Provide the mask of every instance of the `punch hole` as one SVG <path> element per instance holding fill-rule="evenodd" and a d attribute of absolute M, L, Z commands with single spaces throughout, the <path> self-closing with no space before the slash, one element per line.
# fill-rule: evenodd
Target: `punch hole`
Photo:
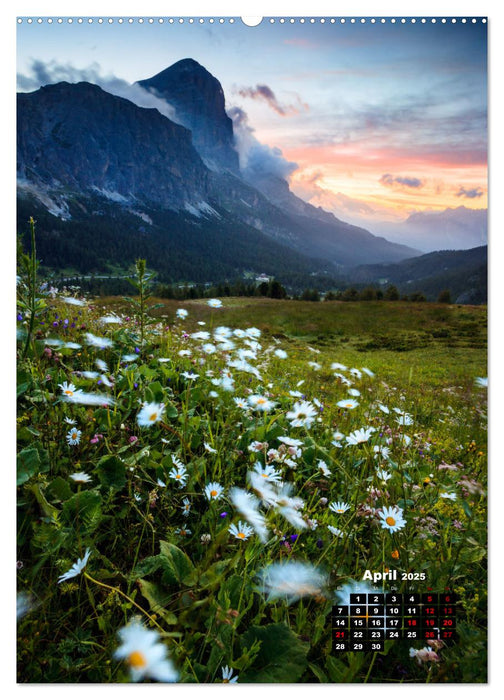
<path fill-rule="evenodd" d="M 247 26 L 252 27 L 258 26 L 262 21 L 263 17 L 245 16 L 247 17 L 241 17 L 242 22 Z"/>

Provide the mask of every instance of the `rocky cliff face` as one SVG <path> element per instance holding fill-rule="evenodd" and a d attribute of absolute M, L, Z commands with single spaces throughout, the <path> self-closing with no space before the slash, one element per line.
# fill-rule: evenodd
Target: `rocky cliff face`
<path fill-rule="evenodd" d="M 234 141 L 232 121 L 226 114 L 224 93 L 220 82 L 203 67 L 193 59 L 183 59 L 149 79 L 139 81 L 140 86 L 163 98 L 175 108 L 179 122 L 191 130 L 194 145 L 209 168 L 216 171 L 229 170 L 237 174 L 239 168 L 238 154 L 233 145 Z"/>
<path fill-rule="evenodd" d="M 166 208 L 180 209 L 185 203 L 205 200 L 208 188 L 208 172 L 192 144 L 190 131 L 161 115 L 157 110 L 140 108 L 127 100 L 111 95 L 95 85 L 84 83 L 70 84 L 65 82 L 43 87 L 36 92 L 18 95 L 17 112 L 17 131 L 18 135 L 17 164 L 19 177 L 53 187 L 82 191 L 93 188 L 117 199 L 150 201 Z"/>

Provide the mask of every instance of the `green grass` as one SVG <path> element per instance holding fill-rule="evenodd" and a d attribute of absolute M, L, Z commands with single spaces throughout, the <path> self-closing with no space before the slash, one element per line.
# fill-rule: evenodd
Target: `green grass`
<path fill-rule="evenodd" d="M 31 600 L 18 625 L 18 682 L 121 682 L 130 679 L 129 665 L 114 658 L 120 630 L 137 614 L 145 626 L 158 632 L 182 682 L 222 682 L 222 666 L 232 667 L 240 682 L 435 683 L 486 682 L 486 392 L 474 379 L 486 376 L 486 308 L 404 303 L 318 303 L 253 299 L 223 299 L 223 308 L 212 310 L 204 300 L 179 302 L 152 299 L 154 318 L 144 317 L 145 347 L 140 352 L 138 309 L 121 299 L 108 298 L 78 308 L 54 300 L 38 315 L 27 359 L 18 361 L 18 586 Z M 425 643 L 388 642 L 382 654 L 332 654 L 330 612 L 341 588 L 361 580 L 366 569 L 382 572 L 386 569 L 425 574 L 424 583 L 399 583 L 400 591 L 451 588 L 459 597 L 457 639 L 438 650 L 438 660 L 419 665 L 409 654 L 410 645 L 419 650 Z M 229 534 L 229 526 L 245 520 L 232 497 L 234 487 L 253 493 L 246 476 L 257 464 L 274 469 L 304 503 L 288 520 L 277 505 L 259 508 L 269 533 L 263 542 L 257 533 L 242 542 Z M 300 561 L 317 570 L 324 582 L 298 601 L 268 596 L 260 577 L 274 565 Z M 204 341 L 189 337 L 197 331 L 219 328 L 260 329 L 260 349 L 233 335 L 234 349 L 204 352 Z M 110 407 L 67 403 L 61 391 L 62 382 L 73 382 L 79 390 L 114 397 Z M 298 399 L 291 391 L 306 397 L 317 416 L 308 427 L 293 425 L 289 415 Z M 393 534 L 381 525 L 380 509 L 398 505 L 407 523 Z M 142 402 L 164 404 L 163 420 L 140 428 L 138 418 Z M 259 394 L 275 402 L 269 412 L 240 408 L 233 398 Z M 58 584 L 58 580 L 88 549 L 92 552 L 83 573 Z M 101 349 L 86 343 L 86 331 L 113 341 L 112 347 Z M 78 445 L 68 445 L 66 416 L 82 432 Z M 358 392 L 358 406 L 350 411 L 337 405 L 351 389 Z M 241 349 L 255 373 L 227 364 Z M 286 435 L 301 441 L 299 453 L 288 454 L 279 439 Z M 224 488 L 219 500 L 207 500 L 205 487 L 215 481 Z M 98 319 L 110 310 L 124 315 L 120 324 L 105 325 Z M 183 488 L 169 473 L 180 462 L 188 472 Z M 354 446 L 345 437 L 370 427 L 368 439 Z M 336 515 L 327 504 L 344 499 L 349 511 Z M 218 382 L 224 371 L 233 374 L 233 392 Z M 78 348 L 48 345 L 48 337 L 80 344 Z M 96 359 L 107 362 L 102 378 L 81 373 L 97 370 Z M 84 471 L 91 477 L 88 483 L 77 483 L 69 475 Z M 179 307 L 190 313 L 183 322 L 174 315 Z M 408 425 L 399 425 L 396 407 L 406 415 Z M 256 441 L 269 444 L 254 453 L 249 447 Z M 21 348 L 27 321 L 19 322 Z M 192 504 L 190 514 L 183 514 L 184 498 Z M 330 365 L 337 362 L 348 367 L 339 372 Z M 327 527 L 341 528 L 341 538 Z M 321 460 L 332 473 L 322 473 Z M 280 347 L 288 357 L 273 354 Z M 200 375 L 192 381 L 183 372 Z"/>

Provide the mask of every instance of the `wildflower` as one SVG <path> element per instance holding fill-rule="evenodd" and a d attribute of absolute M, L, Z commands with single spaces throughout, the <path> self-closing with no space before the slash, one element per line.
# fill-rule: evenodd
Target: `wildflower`
<path fill-rule="evenodd" d="M 137 355 L 135 354 L 126 354 L 121 357 L 121 361 L 126 362 L 131 362 L 136 360 L 137 359 Z"/>
<path fill-rule="evenodd" d="M 281 481 L 281 476 L 280 472 L 274 469 L 271 465 L 267 465 L 263 467 L 260 462 L 256 462 L 254 469 L 255 473 L 268 482 L 277 482 Z"/>
<path fill-rule="evenodd" d="M 398 550 L 396 549 L 391 552 L 391 555 L 393 559 L 399 559 L 399 557 L 400 555 Z"/>
<path fill-rule="evenodd" d="M 436 652 L 428 647 L 425 647 L 419 650 L 415 650 L 414 648 L 410 648 L 409 652 L 410 658 L 416 658 L 418 664 L 420 665 L 424 662 L 431 661 L 435 662 L 439 662 L 440 659 Z"/>
<path fill-rule="evenodd" d="M 488 386 L 488 377 L 476 377 L 475 382 L 476 385 L 483 388 L 487 388 Z"/>
<path fill-rule="evenodd" d="M 338 402 L 337 405 L 338 407 L 348 409 L 350 410 L 355 408 L 360 404 L 354 399 L 350 398 L 348 399 L 344 399 Z"/>
<path fill-rule="evenodd" d="M 299 513 L 297 509 L 289 505 L 279 505 L 278 510 L 279 514 L 286 519 L 289 523 L 295 527 L 300 529 L 304 529 L 308 527 L 306 522 Z"/>
<path fill-rule="evenodd" d="M 400 425 L 404 425 L 408 426 L 413 424 L 413 420 L 411 416 L 407 413 L 402 413 L 396 420 L 396 422 Z"/>
<path fill-rule="evenodd" d="M 328 530 L 335 536 L 339 538 L 343 538 L 344 534 L 343 531 L 336 527 L 329 525 L 327 526 Z"/>
<path fill-rule="evenodd" d="M 384 470 L 381 470 L 377 469 L 376 472 L 376 476 L 381 480 L 385 482 L 389 480 L 392 476 L 392 474 Z"/>
<path fill-rule="evenodd" d="M 393 506 L 391 507 L 384 507 L 379 515 L 382 528 L 387 529 L 392 533 L 403 528 L 407 524 L 403 517 L 403 510 L 397 506 Z"/>
<path fill-rule="evenodd" d="M 222 495 L 224 490 L 222 486 L 217 482 L 211 482 L 207 484 L 204 491 L 206 496 L 209 501 L 219 499 Z"/>
<path fill-rule="evenodd" d="M 183 537 L 187 536 L 193 533 L 192 532 L 192 531 L 185 526 L 187 525 L 184 525 L 180 528 L 176 528 L 175 530 L 175 534 L 177 534 Z"/>
<path fill-rule="evenodd" d="M 166 483 L 164 482 L 159 478 L 158 477 L 157 482 L 158 486 L 165 488 L 166 487 Z"/>
<path fill-rule="evenodd" d="M 61 583 L 66 580 L 74 577 L 79 575 L 83 570 L 87 564 L 91 552 L 89 548 L 87 548 L 84 556 L 81 560 L 80 557 L 74 565 L 64 574 L 58 578 L 58 583 Z"/>
<path fill-rule="evenodd" d="M 359 379 L 363 376 L 362 375 L 361 371 L 355 368 L 351 368 L 353 369 L 350 369 L 350 374 L 351 374 L 357 378 Z"/>
<path fill-rule="evenodd" d="M 321 596 L 327 583 L 327 578 L 320 570 L 308 563 L 293 560 L 284 562 L 271 564 L 263 569 L 259 574 L 262 580 L 262 592 L 266 594 L 268 602 L 284 598 L 289 605 L 306 596 Z"/>
<path fill-rule="evenodd" d="M 202 347 L 203 352 L 207 354 L 213 354 L 216 352 L 217 348 L 213 343 L 205 343 Z"/>
<path fill-rule="evenodd" d="M 134 620 L 117 632 L 122 644 L 114 653 L 114 658 L 127 660 L 132 681 L 136 682 L 146 677 L 163 682 L 174 682 L 178 680 L 179 674 L 168 657 L 166 647 L 159 641 L 159 636 L 156 631 L 146 629 L 138 620 Z"/>
<path fill-rule="evenodd" d="M 188 315 L 188 311 L 185 309 L 179 308 L 181 309 L 177 309 L 176 314 L 177 317 L 181 319 L 185 319 Z"/>
<path fill-rule="evenodd" d="M 234 669 L 230 668 L 227 665 L 221 668 L 223 683 L 236 683 L 238 680 L 239 676 L 233 676 Z"/>
<path fill-rule="evenodd" d="M 184 465 L 177 460 L 173 459 L 173 454 L 172 456 L 172 460 L 176 466 L 171 469 L 168 476 L 178 482 L 180 489 L 185 485 L 189 475 Z"/>
<path fill-rule="evenodd" d="M 104 337 L 98 337 L 88 331 L 85 335 L 87 344 L 101 349 L 113 346 L 113 342 L 109 339 Z"/>
<path fill-rule="evenodd" d="M 385 459 L 389 458 L 390 452 L 390 448 L 389 448 L 385 446 L 381 446 L 375 445 L 373 448 L 374 454 L 375 452 L 375 457 L 380 457 L 380 456 Z"/>
<path fill-rule="evenodd" d="M 280 349 L 277 349 L 274 351 L 274 355 L 280 359 L 285 359 L 287 358 L 287 354 L 284 350 Z"/>
<path fill-rule="evenodd" d="M 331 471 L 329 469 L 327 465 L 323 460 L 319 460 L 318 465 L 318 469 L 322 472 L 323 476 L 327 477 L 331 475 Z"/>
<path fill-rule="evenodd" d="M 254 340 L 260 337 L 261 335 L 261 330 L 255 327 L 250 327 L 246 329 L 245 334 L 250 339 Z"/>
<path fill-rule="evenodd" d="M 278 440 L 282 443 L 290 447 L 298 447 L 304 445 L 303 441 L 296 439 L 284 436 L 283 437 L 279 437 Z"/>
<path fill-rule="evenodd" d="M 272 402 L 267 398 L 263 396 L 259 395 L 251 395 L 248 399 L 248 404 L 256 410 L 262 411 L 266 412 L 272 409 L 276 404 L 276 402 Z"/>
<path fill-rule="evenodd" d="M 83 472 L 76 472 L 78 473 L 71 474 L 69 478 L 73 479 L 75 482 L 82 483 L 86 483 L 92 480 L 91 479 L 91 478 L 87 473 Z"/>
<path fill-rule="evenodd" d="M 231 502 L 238 511 L 253 528 L 263 544 L 267 541 L 268 531 L 265 524 L 265 518 L 259 511 L 259 501 L 255 496 L 240 488 L 235 487 L 230 490 L 229 497 Z"/>
<path fill-rule="evenodd" d="M 65 417 L 64 420 L 65 423 L 72 426 L 76 424 L 76 420 L 74 419 L 68 418 L 70 417 Z"/>
<path fill-rule="evenodd" d="M 188 515 L 191 509 L 191 504 L 188 498 L 184 498 L 182 502 L 182 504 L 181 508 L 184 514 Z"/>
<path fill-rule="evenodd" d="M 71 403 L 93 406 L 106 406 L 115 404 L 115 400 L 109 396 L 98 393 L 86 393 L 79 390 L 72 395 L 67 397 L 67 401 Z"/>
<path fill-rule="evenodd" d="M 252 452 L 260 452 L 267 448 L 268 447 L 268 443 L 256 441 L 254 441 L 248 446 L 248 450 Z"/>
<path fill-rule="evenodd" d="M 389 408 L 385 405 L 381 403 L 377 403 L 377 407 L 383 412 L 387 414 L 391 413 L 390 412 Z"/>
<path fill-rule="evenodd" d="M 194 380 L 198 378 L 199 376 L 198 374 L 191 372 L 193 371 L 188 372 L 186 371 L 181 373 L 181 376 L 188 380 Z"/>
<path fill-rule="evenodd" d="M 63 384 L 58 384 L 58 385 L 61 389 L 62 394 L 67 397 L 71 397 L 72 396 L 78 391 L 74 385 L 74 384 L 66 382 L 61 383 Z"/>
<path fill-rule="evenodd" d="M 343 513 L 347 511 L 350 507 L 351 506 L 347 503 L 340 501 L 336 502 L 331 502 L 329 505 L 329 509 L 334 512 L 337 513 Z"/>
<path fill-rule="evenodd" d="M 114 314 L 110 314 L 100 318 L 99 321 L 102 323 L 109 323 L 118 324 L 122 322 L 120 317 Z"/>
<path fill-rule="evenodd" d="M 344 439 L 345 437 L 345 435 L 339 431 L 335 431 L 333 434 L 333 439 L 336 441 L 340 441 Z"/>
<path fill-rule="evenodd" d="M 355 445 L 363 443 L 368 441 L 375 429 L 369 426 L 368 428 L 360 429 L 356 430 L 351 433 L 345 438 L 348 445 Z"/>
<path fill-rule="evenodd" d="M 152 403 L 144 403 L 142 408 L 139 413 L 137 417 L 137 422 L 139 426 L 144 427 L 148 427 L 161 420 L 164 408 L 164 404 Z"/>
<path fill-rule="evenodd" d="M 344 365 L 340 363 L 336 362 L 331 364 L 331 369 L 335 370 L 339 370 L 346 371 L 348 368 Z"/>
<path fill-rule="evenodd" d="M 212 453 L 216 453 L 217 451 L 206 442 L 204 442 L 204 447 L 207 452 Z"/>
<path fill-rule="evenodd" d="M 453 500 L 453 501 L 457 499 L 457 497 L 456 493 L 452 492 L 443 492 L 438 495 L 442 498 Z"/>
<path fill-rule="evenodd" d="M 60 300 L 68 304 L 78 306 L 84 306 L 85 302 L 76 298 L 72 297 L 66 297 L 62 296 L 61 298 L 60 296 Z"/>
<path fill-rule="evenodd" d="M 308 429 L 310 428 L 317 414 L 315 407 L 308 400 L 303 402 L 295 402 L 292 410 L 286 414 L 286 418 L 289 420 L 292 427 L 304 427 Z"/>
<path fill-rule="evenodd" d="M 221 308 L 222 306 L 222 301 L 218 299 L 212 298 L 213 299 L 209 299 L 207 303 L 211 308 Z"/>
<path fill-rule="evenodd" d="M 254 532 L 253 528 L 247 525 L 240 520 L 237 525 L 233 524 L 227 529 L 235 538 L 243 540 L 247 540 Z"/>
<path fill-rule="evenodd" d="M 349 394 L 354 397 L 357 397 L 361 395 L 361 392 L 358 390 L 354 388 L 347 389 Z"/>
<path fill-rule="evenodd" d="M 366 367 L 362 367 L 361 370 L 363 372 L 366 374 L 370 377 L 374 377 L 375 375 L 376 374 L 367 368 Z"/>
<path fill-rule="evenodd" d="M 205 533 L 201 535 L 200 540 L 201 544 L 206 545 L 210 543 L 211 539 L 211 535 L 209 533 Z"/>
<path fill-rule="evenodd" d="M 68 433 L 66 436 L 67 443 L 70 445 L 77 445 L 80 443 L 81 431 L 75 428 L 72 428 Z"/>
<path fill-rule="evenodd" d="M 198 331 L 198 332 L 191 334 L 191 338 L 192 338 L 196 340 L 208 340 L 210 337 L 210 333 L 206 331 Z"/>
<path fill-rule="evenodd" d="M 322 365 L 317 362 L 313 361 L 309 361 L 308 364 L 313 369 L 317 371 L 321 369 L 322 367 Z"/>

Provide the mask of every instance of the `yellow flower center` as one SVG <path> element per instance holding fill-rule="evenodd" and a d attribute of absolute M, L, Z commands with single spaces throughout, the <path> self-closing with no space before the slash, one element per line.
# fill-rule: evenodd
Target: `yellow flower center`
<path fill-rule="evenodd" d="M 131 666 L 135 669 L 139 669 L 144 668 L 147 664 L 146 658 L 142 652 L 138 651 L 133 651 L 128 657 L 128 661 Z"/>
<path fill-rule="evenodd" d="M 175 478 L 177 479 L 181 479 L 182 478 L 180 474 L 176 474 Z"/>
<path fill-rule="evenodd" d="M 257 404 L 262 404 L 266 403 L 266 400 L 264 398 L 260 398 L 257 400 Z"/>
<path fill-rule="evenodd" d="M 239 532 L 238 534 L 237 532 L 237 538 L 244 539 L 245 539 L 245 534 L 243 532 Z"/>
<path fill-rule="evenodd" d="M 78 436 L 77 432 L 73 431 L 75 432 L 72 432 L 72 439 L 76 440 Z"/>
<path fill-rule="evenodd" d="M 268 478 L 268 474 L 264 473 L 262 473 L 261 476 L 265 478 Z"/>
<path fill-rule="evenodd" d="M 67 389 L 63 392 L 67 395 L 73 395 L 73 391 L 69 389 Z"/>
<path fill-rule="evenodd" d="M 157 412 L 153 412 L 149 417 L 149 420 L 153 422 L 157 420 Z"/>
<path fill-rule="evenodd" d="M 216 490 L 211 490 L 210 493 L 211 497 L 216 497 L 218 495 L 218 491 Z"/>
<path fill-rule="evenodd" d="M 392 517 L 390 516 L 386 518 L 386 522 L 389 526 L 393 526 L 396 524 L 396 520 Z"/>

